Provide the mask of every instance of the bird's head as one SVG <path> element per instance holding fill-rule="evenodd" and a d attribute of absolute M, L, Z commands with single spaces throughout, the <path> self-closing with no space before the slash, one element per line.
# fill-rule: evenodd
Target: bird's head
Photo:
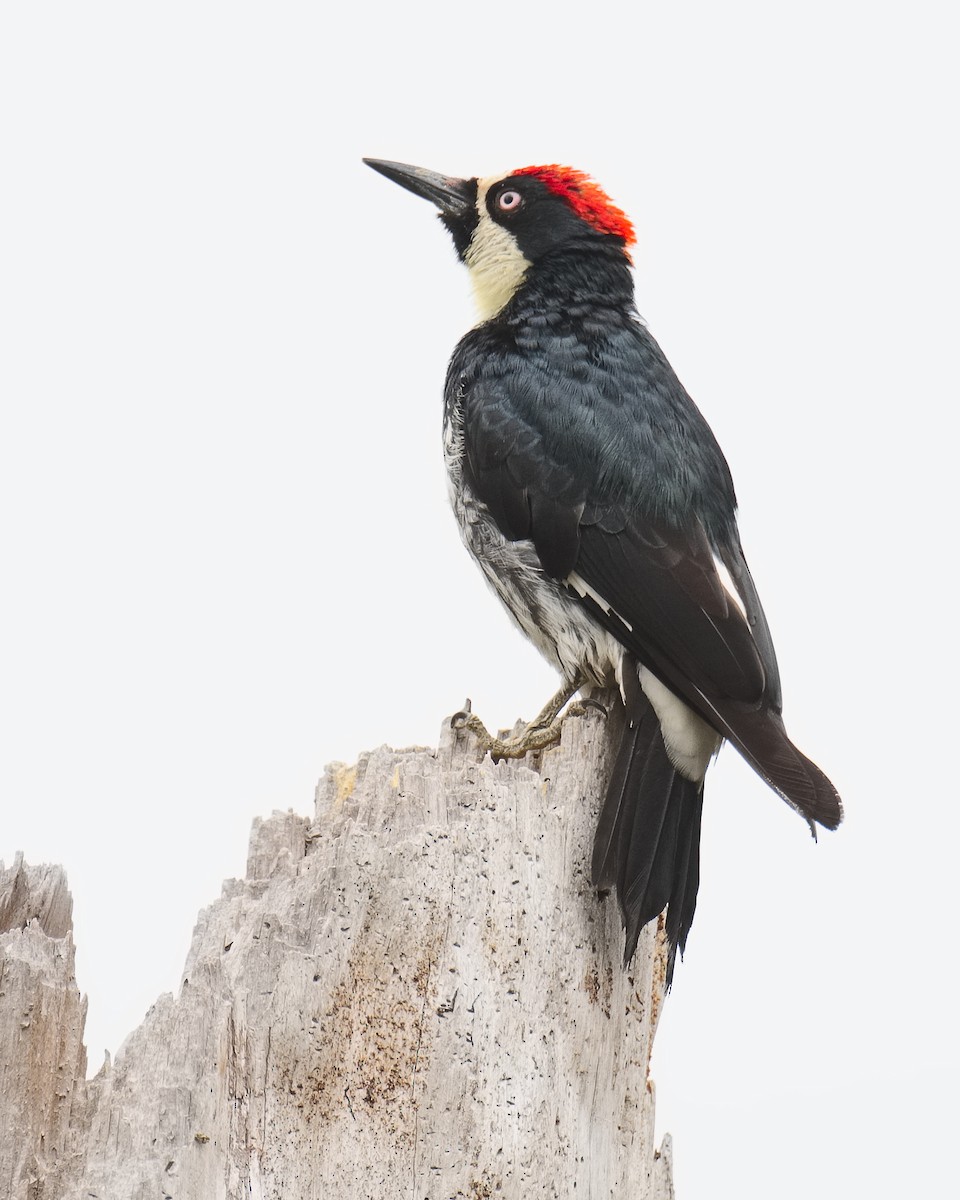
<path fill-rule="evenodd" d="M 494 316 L 509 302 L 531 267 L 557 251 L 573 247 L 612 250 L 629 262 L 628 247 L 635 241 L 632 222 L 585 173 L 560 165 L 526 167 L 498 177 L 459 179 L 405 164 L 368 158 L 363 160 L 379 173 L 438 206 L 440 218 L 452 236 L 459 257 L 469 269 L 482 318 Z"/>

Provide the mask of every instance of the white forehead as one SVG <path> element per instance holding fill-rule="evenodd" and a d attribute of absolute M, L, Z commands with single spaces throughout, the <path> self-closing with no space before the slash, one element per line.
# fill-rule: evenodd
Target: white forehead
<path fill-rule="evenodd" d="M 486 177 L 478 180 L 477 185 L 478 189 L 477 198 L 478 207 L 485 204 L 486 197 L 490 189 L 515 173 L 507 171 L 499 175 Z"/>

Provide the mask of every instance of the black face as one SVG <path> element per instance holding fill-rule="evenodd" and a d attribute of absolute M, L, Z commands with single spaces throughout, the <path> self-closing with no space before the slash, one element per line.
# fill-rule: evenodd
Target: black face
<path fill-rule="evenodd" d="M 512 233 L 525 257 L 532 263 L 551 250 L 564 245 L 610 239 L 612 235 L 599 232 L 576 214 L 565 199 L 550 190 L 543 181 L 532 176 L 519 175 L 506 178 L 490 188 L 485 198 L 487 211 L 492 219 Z"/>
<path fill-rule="evenodd" d="M 478 182 L 475 178 L 463 181 L 464 194 L 469 196 L 469 204 L 465 209 L 455 212 L 442 208 L 439 214 L 440 219 L 451 235 L 459 258 L 463 261 L 479 219 L 477 208 Z"/>

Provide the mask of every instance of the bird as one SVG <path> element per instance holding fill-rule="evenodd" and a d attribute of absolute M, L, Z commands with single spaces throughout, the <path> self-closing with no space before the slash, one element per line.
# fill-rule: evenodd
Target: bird
<path fill-rule="evenodd" d="M 630 247 L 636 242 L 632 222 L 588 173 L 560 164 L 524 167 L 499 176 L 459 178 L 403 163 L 366 157 L 366 165 L 434 206 L 469 274 L 480 318 L 454 349 L 444 384 L 443 445 L 450 496 L 463 541 L 515 623 L 561 675 L 560 691 L 511 746 L 489 736 L 475 717 L 460 714 L 494 752 L 520 754 L 556 736 L 558 714 L 576 694 L 614 686 L 625 715 L 593 841 L 592 881 L 601 892 L 616 891 L 624 932 L 624 965 L 633 959 L 643 927 L 660 916 L 666 944 L 666 987 L 671 987 L 678 950 L 682 958 L 697 904 L 704 778 L 723 741 L 730 742 L 767 785 L 815 829 L 836 830 L 843 816 L 839 794 L 826 775 L 789 740 L 782 717 L 782 689 L 772 637 L 741 545 L 732 473 L 714 434 L 636 310 Z"/>

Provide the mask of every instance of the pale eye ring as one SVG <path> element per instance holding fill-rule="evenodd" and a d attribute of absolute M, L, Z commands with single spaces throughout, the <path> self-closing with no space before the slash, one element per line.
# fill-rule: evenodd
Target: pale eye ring
<path fill-rule="evenodd" d="M 500 210 L 504 212 L 511 212 L 515 211 L 521 207 L 523 199 L 520 193 L 513 189 L 508 189 L 501 193 L 497 199 L 497 205 Z"/>

